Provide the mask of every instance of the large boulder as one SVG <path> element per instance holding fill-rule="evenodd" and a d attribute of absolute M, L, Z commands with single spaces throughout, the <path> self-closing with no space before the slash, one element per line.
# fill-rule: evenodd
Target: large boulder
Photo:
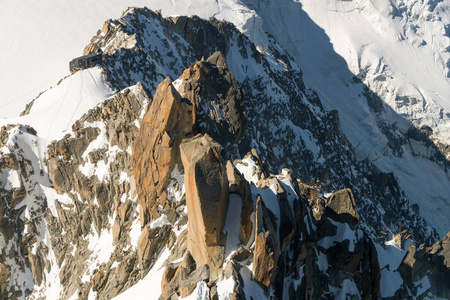
<path fill-rule="evenodd" d="M 357 226 L 360 219 L 359 213 L 356 208 L 356 205 L 353 194 L 350 189 L 344 189 L 336 192 L 331 196 L 327 204 L 326 203 L 325 211 L 330 218 L 342 223 L 347 223 L 353 231 Z"/>
<path fill-rule="evenodd" d="M 188 212 L 188 248 L 198 265 L 207 264 L 211 267 L 212 275 L 222 265 L 224 257 L 224 238 L 222 231 L 225 222 L 228 205 L 228 182 L 224 162 L 220 155 L 221 146 L 215 142 L 207 135 L 198 135 L 192 139 L 181 144 L 181 156 L 185 172 L 186 203 Z"/>

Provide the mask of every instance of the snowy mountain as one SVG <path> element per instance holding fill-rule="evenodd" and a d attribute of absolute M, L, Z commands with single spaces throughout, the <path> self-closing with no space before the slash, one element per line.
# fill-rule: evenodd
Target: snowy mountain
<path fill-rule="evenodd" d="M 449 203 L 448 138 L 448 69 L 447 2 L 347 1 L 343 2 L 227 1 L 162 2 L 152 2 L 152 8 L 162 8 L 162 14 L 146 8 L 130 8 L 118 19 L 107 20 L 84 50 L 85 54 L 102 51 L 102 65 L 74 73 L 30 102 L 21 116 L 0 121 L 1 217 L 0 293 L 6 298 L 101 299 L 150 296 L 155 299 L 188 299 L 335 298 L 443 299 L 450 296 L 448 256 Z M 201 17 L 186 17 L 194 12 Z"/>

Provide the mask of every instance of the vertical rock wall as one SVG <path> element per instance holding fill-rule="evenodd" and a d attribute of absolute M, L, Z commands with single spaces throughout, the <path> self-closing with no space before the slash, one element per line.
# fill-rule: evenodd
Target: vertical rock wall
<path fill-rule="evenodd" d="M 140 201 L 140 212 L 141 224 L 145 224 L 158 217 L 157 205 L 161 205 L 163 207 L 169 204 L 167 199 L 164 199 L 163 194 L 170 180 L 170 175 L 173 169 L 176 164 L 181 165 L 179 150 L 179 146 L 183 138 L 191 134 L 193 127 L 193 112 L 192 105 L 188 102 L 182 99 L 179 94 L 173 86 L 170 78 L 166 78 L 158 87 L 152 103 L 144 117 L 139 133 L 133 146 L 132 162 L 134 175 L 138 184 L 137 189 Z"/>
<path fill-rule="evenodd" d="M 215 276 L 213 272 L 223 265 L 225 240 L 222 231 L 224 225 L 228 207 L 228 181 L 224 162 L 220 155 L 220 150 L 221 146 L 206 135 L 200 137 L 200 135 L 191 140 L 181 144 L 181 156 L 185 171 L 186 201 L 188 212 L 188 249 L 198 264 L 209 264 L 213 278 Z"/>

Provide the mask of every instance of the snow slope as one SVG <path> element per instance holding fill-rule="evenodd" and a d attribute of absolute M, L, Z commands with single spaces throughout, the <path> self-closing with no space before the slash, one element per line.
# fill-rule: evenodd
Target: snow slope
<path fill-rule="evenodd" d="M 292 55 L 303 71 L 306 85 L 317 91 L 325 108 L 338 110 L 343 131 L 355 148 L 360 159 L 369 158 L 384 172 L 393 172 L 399 180 L 401 186 L 410 200 L 420 205 L 422 214 L 443 236 L 449 230 L 450 222 L 445 215 L 450 209 L 450 199 L 448 192 L 450 185 L 450 174 L 446 169 L 423 157 L 410 143 L 402 144 L 399 155 L 392 149 L 391 144 L 402 140 L 412 124 L 418 127 L 425 125 L 433 130 L 435 136 L 448 145 L 450 124 L 449 111 L 450 87 L 447 62 L 449 58 L 448 50 L 449 40 L 447 30 L 449 1 L 436 1 L 432 2 L 414 1 L 403 2 L 391 1 L 295 1 L 284 0 L 259 2 L 247 1 L 248 6 L 254 9 L 263 23 L 263 30 L 272 33 L 281 45 Z M 379 108 L 371 106 L 365 94 L 368 90 L 378 94 L 385 103 Z M 267 41 L 254 36 L 254 42 L 266 46 Z M 252 27 L 254 22 L 249 21 L 244 27 Z M 444 213 L 436 214 L 437 209 Z"/>
<path fill-rule="evenodd" d="M 62 81 L 59 85 L 45 92 L 35 100 L 29 114 L 21 117 L 5 119 L 0 119 L 0 125 L 13 124 L 20 124 L 29 125 L 37 131 L 39 137 L 44 138 L 53 139 L 63 132 L 69 130 L 75 121 L 77 121 L 82 115 L 95 106 L 114 94 L 114 92 L 104 80 L 101 68 L 92 68 L 78 72 Z"/>
<path fill-rule="evenodd" d="M 302 69 L 306 86 L 317 91 L 325 108 L 338 110 L 343 131 L 356 150 L 359 158 L 372 160 L 382 171 L 395 174 L 410 201 L 420 204 L 420 213 L 444 236 L 450 227 L 450 222 L 445 215 L 450 209 L 450 199 L 448 192 L 450 185 L 450 171 L 425 157 L 430 157 L 420 144 L 416 147 L 410 140 L 405 143 L 405 137 L 412 125 L 417 127 L 428 126 L 433 130 L 433 136 L 446 144 L 450 142 L 450 111 L 449 50 L 450 42 L 448 30 L 450 1 L 395 0 L 357 1 L 300 0 L 262 1 L 247 0 L 243 1 L 224 0 L 215 2 L 191 1 L 187 10 L 187 14 L 195 4 L 198 9 L 196 13 L 202 17 L 214 17 L 232 22 L 254 42 L 266 49 L 270 42 L 265 32 L 272 34 L 278 42 L 295 60 Z M 162 8 L 163 15 L 174 15 L 186 13 L 184 2 L 175 0 L 168 6 L 162 1 L 154 1 L 148 7 L 155 9 Z M 370 103 L 368 95 L 377 94 L 382 103 Z M 397 143 L 402 144 L 397 150 L 393 146 Z M 436 214 L 437 209 L 443 213 Z"/>
<path fill-rule="evenodd" d="M 303 10 L 302 16 L 293 27 L 303 29 L 279 33 L 276 37 L 285 37 L 283 44 L 292 53 L 305 72 L 305 80 L 324 94 L 324 102 L 329 108 L 338 109 L 344 117 L 342 123 L 354 145 L 360 144 L 361 157 L 376 158 L 383 150 L 383 142 L 372 151 L 374 145 L 363 147 L 368 136 L 354 132 L 348 128 L 357 127 L 362 123 L 372 127 L 372 134 L 379 135 L 373 123 L 361 122 L 358 117 L 364 116 L 364 103 L 354 106 L 359 99 L 356 88 L 350 84 L 353 74 L 361 78 L 368 87 L 379 95 L 400 116 L 389 116 L 397 119 L 397 123 L 401 123 L 403 117 L 418 126 L 427 125 L 431 127 L 437 136 L 447 143 L 449 142 L 450 82 L 448 76 L 448 63 L 450 55 L 447 49 L 450 42 L 445 29 L 450 17 L 445 11 L 450 6 L 450 1 L 435 1 L 433 6 L 425 1 L 383 1 L 347 1 L 343 2 L 313 1 L 306 0 L 297 5 L 297 11 Z M 312 22 L 324 30 L 321 36 L 331 39 L 326 47 L 312 46 L 316 38 L 312 37 L 306 31 L 305 25 Z M 335 84 L 343 86 L 331 95 L 321 83 L 322 77 L 328 73 L 335 75 L 326 77 L 328 81 L 342 81 Z M 327 67 L 330 62 L 330 55 L 334 55 L 331 73 Z M 271 28 L 280 29 L 274 24 L 270 24 Z"/>
<path fill-rule="evenodd" d="M 0 118 L 18 116 L 25 106 L 41 92 L 56 84 L 58 80 L 69 74 L 69 60 L 82 55 L 84 48 L 89 40 L 102 25 L 104 21 L 110 18 L 118 18 L 128 6 L 145 6 L 150 1 L 140 0 L 115 1 L 101 0 L 93 2 L 85 0 L 73 2 L 65 2 L 49 0 L 38 2 L 26 0 L 18 1 L 0 1 L 0 69 Z"/>

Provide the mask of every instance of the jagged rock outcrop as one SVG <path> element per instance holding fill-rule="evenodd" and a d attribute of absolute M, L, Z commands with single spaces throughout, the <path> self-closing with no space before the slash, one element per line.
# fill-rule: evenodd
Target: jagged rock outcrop
<path fill-rule="evenodd" d="M 303 183 L 295 178 L 289 170 L 284 170 L 282 175 L 264 177 L 261 172 L 261 167 L 256 155 L 249 154 L 242 160 L 235 162 L 237 169 L 246 174 L 246 180 L 250 180 L 255 185 L 252 189 L 253 199 L 256 203 L 255 246 L 250 248 L 254 279 L 258 282 L 266 293 L 270 290 L 279 298 L 295 298 L 316 299 L 328 294 L 337 295 L 341 289 L 349 297 L 361 297 L 365 299 L 380 299 L 380 270 L 377 254 L 373 242 L 358 229 L 353 217 L 337 221 L 336 216 L 343 215 L 357 216 L 358 212 L 355 208 L 355 201 L 349 189 L 336 192 L 332 201 L 324 197 L 321 191 L 323 187 L 322 183 Z M 343 205 L 333 204 L 332 208 L 325 207 L 334 200 Z M 299 281 L 299 285 L 292 285 L 291 281 Z M 245 267 L 245 262 L 237 264 Z M 343 286 L 349 287 L 345 292 Z M 313 217 L 313 211 L 318 212 Z"/>
<path fill-rule="evenodd" d="M 181 166 L 180 153 L 179 146 L 184 138 L 192 134 L 194 119 L 194 113 L 192 105 L 183 99 L 173 86 L 170 78 L 166 78 L 159 86 L 149 109 L 145 115 L 139 133 L 133 146 L 132 162 L 134 175 L 138 184 L 138 192 L 140 204 L 140 218 L 143 225 L 160 216 L 155 212 L 157 200 L 163 207 L 167 205 L 167 199 L 160 198 L 167 186 L 170 180 L 170 175 L 175 165 Z"/>
<path fill-rule="evenodd" d="M 185 172 L 186 198 L 186 202 L 188 213 L 188 249 L 197 263 L 209 265 L 211 272 L 211 277 L 216 278 L 217 276 L 216 272 L 222 265 L 224 257 L 224 237 L 222 233 L 228 208 L 228 180 L 225 167 L 225 163 L 220 154 L 220 145 L 212 140 L 208 135 L 199 135 L 185 142 L 180 145 L 182 159 Z"/>
<path fill-rule="evenodd" d="M 184 298 L 188 296 L 192 293 L 198 282 L 204 281 L 208 282 L 210 277 L 210 270 L 208 265 L 202 265 L 197 268 L 197 264 L 191 255 L 189 251 L 187 251 L 181 263 L 173 264 L 169 264 L 166 268 L 163 275 L 161 285 L 162 294 L 161 295 L 163 299 L 170 299 L 174 294 L 178 294 Z"/>
<path fill-rule="evenodd" d="M 144 119 L 141 132 L 133 148 L 133 161 L 135 176 L 140 184 L 138 190 L 141 201 L 141 220 L 144 224 L 150 220 L 152 215 L 151 209 L 156 200 L 156 195 L 160 195 L 167 185 L 174 165 L 180 166 L 178 147 L 182 139 L 196 132 L 207 133 L 223 145 L 228 145 L 229 150 L 238 153 L 233 147 L 240 139 L 245 139 L 247 126 L 244 97 L 242 90 L 238 88 L 233 75 L 228 69 L 222 53 L 216 53 L 206 62 L 197 62 L 191 65 L 176 82 L 178 93 L 168 78 L 158 88 L 151 106 Z M 159 140 L 163 141 L 161 145 L 155 146 Z M 144 168 L 144 164 L 149 166 Z"/>
<path fill-rule="evenodd" d="M 248 124 L 245 106 L 244 92 L 238 86 L 233 73 L 229 70 L 223 52 L 215 52 L 205 61 L 197 62 L 193 64 L 180 76 L 177 90 L 193 104 L 195 112 L 195 124 L 197 132 L 207 133 L 216 141 L 232 153 L 237 154 L 239 150 L 248 151 L 247 128 Z M 237 145 L 239 149 L 232 149 Z"/>
<path fill-rule="evenodd" d="M 436 233 L 429 229 L 421 216 L 416 215 L 392 175 L 382 172 L 371 163 L 357 159 L 354 150 L 342 132 L 338 112 L 324 109 L 317 94 L 304 85 L 300 67 L 282 48 L 273 37 L 269 36 L 267 48 L 261 51 L 230 23 L 214 19 L 206 20 L 196 17 L 183 16 L 163 18 L 161 13 L 145 9 L 129 8 L 119 20 L 109 20 L 106 26 L 107 34 L 100 33 L 90 41 L 106 52 L 103 62 L 107 79 L 117 88 L 121 89 L 132 84 L 135 78 L 139 78 L 150 91 L 154 92 L 158 84 L 169 75 L 175 78 L 196 61 L 206 58 L 219 51 L 229 60 L 228 69 L 234 73 L 245 93 L 246 117 L 252 125 L 247 127 L 249 141 L 260 154 L 266 169 L 277 174 L 279 166 L 289 166 L 293 171 L 294 175 L 307 181 L 312 178 L 331 183 L 328 190 L 351 189 L 356 198 L 362 199 L 357 203 L 359 214 L 370 224 L 372 238 L 386 226 L 391 233 L 395 232 L 399 225 L 414 231 L 417 239 L 430 242 L 437 238 Z M 215 135 L 212 129 L 208 134 L 221 143 L 224 148 L 232 154 L 236 153 L 236 148 L 221 141 Z M 238 144 L 240 157 L 248 151 L 246 138 Z M 383 186 L 382 178 L 388 178 L 389 188 Z M 135 40 L 135 46 L 130 48 L 128 43 Z M 116 50 L 110 45 L 119 45 Z M 209 60 L 214 64 L 220 60 Z M 390 212 L 402 212 L 395 215 Z M 379 204 L 386 208 L 381 210 Z M 222 110 L 223 116 L 228 114 Z"/>
<path fill-rule="evenodd" d="M 265 206 L 260 197 L 257 199 L 256 210 L 257 218 L 256 227 L 256 237 L 254 255 L 254 261 L 255 265 L 254 274 L 255 279 L 259 282 L 266 292 L 268 292 L 270 286 L 273 282 L 276 276 L 278 260 L 280 255 L 280 247 L 276 229 L 267 211 Z"/>
<path fill-rule="evenodd" d="M 227 161 L 226 168 L 230 194 L 235 193 L 241 196 L 242 201 L 240 221 L 239 238 L 242 243 L 247 244 L 251 236 L 253 227 L 253 223 L 251 219 L 251 215 L 253 212 L 253 201 L 252 197 L 251 188 L 249 182 L 245 180 L 244 176 L 237 170 L 231 161 Z"/>
<path fill-rule="evenodd" d="M 148 269 L 156 260 L 161 250 L 169 240 L 169 236 L 171 232 L 171 226 L 167 225 L 151 229 L 150 226 L 145 226 L 142 232 L 139 237 L 138 243 L 137 254 L 141 265 L 143 269 Z"/>
<path fill-rule="evenodd" d="M 430 293 L 441 298 L 450 298 L 450 288 L 449 284 L 450 276 L 450 232 L 444 238 L 438 241 L 429 247 L 419 249 L 412 243 L 398 270 L 408 287 L 416 297 L 422 297 Z"/>
<path fill-rule="evenodd" d="M 39 227 L 43 222 L 34 212 L 39 210 L 40 206 L 44 204 L 44 199 L 40 194 L 34 195 L 33 190 L 34 184 L 32 178 L 40 174 L 38 166 L 34 164 L 26 151 L 20 138 L 23 137 L 32 141 L 36 141 L 36 131 L 29 126 L 15 124 L 0 127 L 0 235 L 1 239 L 0 250 L 0 298 L 19 298 L 30 294 L 31 290 L 30 285 L 23 285 L 23 279 L 32 275 L 28 258 L 28 249 L 27 244 L 36 242 L 37 229 L 32 228 L 26 235 L 22 234 L 28 222 L 34 223 Z M 24 219 L 24 213 L 29 205 L 28 197 L 31 193 L 36 205 L 30 208 L 31 213 Z M 38 145 L 33 145 L 28 149 L 32 151 Z M 20 288 L 16 282 L 22 283 Z"/>
<path fill-rule="evenodd" d="M 343 223 L 347 223 L 353 230 L 357 227 L 360 217 L 356 209 L 356 205 L 353 194 L 350 189 L 346 189 L 335 192 L 330 198 L 328 202 L 325 207 L 325 212 L 333 219 L 339 222 Z"/>
<path fill-rule="evenodd" d="M 64 288 L 61 297 L 67 297 L 78 291 L 79 298 L 86 298 L 92 287 L 99 297 L 111 298 L 140 278 L 139 270 L 149 268 L 151 260 L 145 261 L 139 268 L 137 253 L 132 251 L 123 251 L 131 244 L 129 232 L 136 218 L 136 189 L 131 169 L 129 149 L 135 139 L 139 128 L 136 124 L 150 99 L 143 85 L 137 84 L 134 88 L 125 90 L 91 110 L 74 124 L 72 131 L 61 140 L 55 141 L 49 146 L 47 163 L 50 179 L 56 192 L 60 194 L 52 206 L 45 211 L 45 217 L 50 235 L 51 247 L 56 259 L 56 266 L 51 267 L 59 270 L 59 279 Z M 102 247 L 111 247 L 111 259 L 103 262 L 90 271 L 86 269 L 90 259 L 95 259 L 96 251 L 91 245 L 91 240 L 110 233 L 112 239 Z M 46 249 L 44 244 L 33 246 L 38 248 L 37 256 L 31 253 L 33 247 L 29 247 L 31 264 L 34 278 L 38 279 L 47 272 L 46 254 L 41 255 L 40 248 Z M 85 282 L 72 279 L 83 276 L 93 279 Z M 121 261 L 113 270 L 110 269 L 117 258 Z M 42 285 L 50 284 L 48 278 L 43 278 Z M 88 149 L 94 142 L 96 147 Z M 151 259 L 153 253 L 146 254 Z M 158 245 L 157 251 L 164 246 Z"/>

